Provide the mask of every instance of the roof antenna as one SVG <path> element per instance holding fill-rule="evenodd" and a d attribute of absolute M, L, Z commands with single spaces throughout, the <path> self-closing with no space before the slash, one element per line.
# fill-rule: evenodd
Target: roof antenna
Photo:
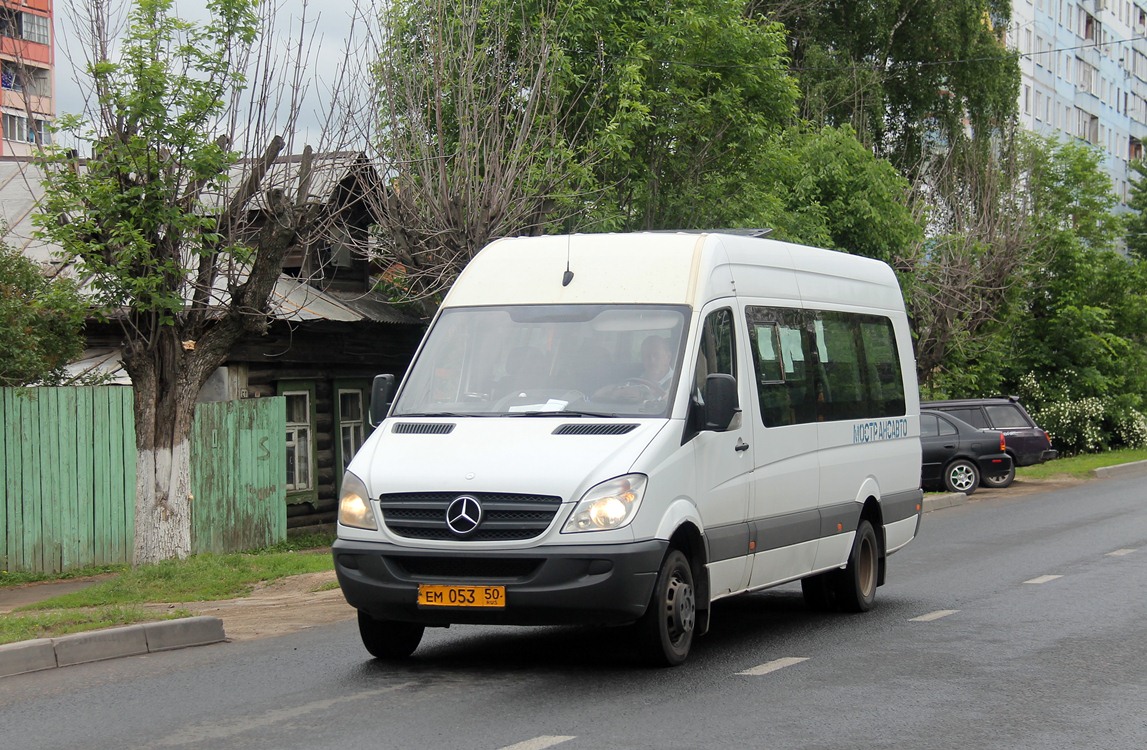
<path fill-rule="evenodd" d="M 569 285 L 574 277 L 574 273 L 570 269 L 570 246 L 573 239 L 567 234 L 567 267 L 562 278 L 562 286 L 565 287 Z"/>

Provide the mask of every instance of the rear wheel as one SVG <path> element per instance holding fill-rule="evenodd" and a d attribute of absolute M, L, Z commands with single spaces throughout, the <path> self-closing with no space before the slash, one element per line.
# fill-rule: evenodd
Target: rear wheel
<path fill-rule="evenodd" d="M 946 469 L 944 475 L 945 485 L 949 492 L 957 492 L 969 495 L 974 493 L 980 483 L 980 473 L 975 464 L 965 459 L 958 459 L 950 464 Z"/>
<path fill-rule="evenodd" d="M 985 474 L 982 478 L 982 482 L 984 486 L 994 488 L 1007 488 L 1014 480 L 1016 475 L 1016 471 L 1014 463 L 1006 474 L 990 476 Z"/>
<path fill-rule="evenodd" d="M 879 576 L 880 556 L 880 546 L 873 527 L 868 520 L 861 520 L 856 532 L 852 551 L 845 569 L 837 572 L 836 584 L 834 589 L 836 604 L 845 611 L 862 612 L 870 610 L 874 605 Z"/>
<path fill-rule="evenodd" d="M 361 639 L 368 652 L 377 659 L 396 660 L 408 658 L 418 647 L 424 632 L 424 626 L 419 624 L 374 619 L 368 613 L 358 610 L 358 623 Z"/>
<path fill-rule="evenodd" d="M 689 654 L 695 630 L 697 604 L 692 572 L 688 559 L 680 550 L 670 549 L 663 562 L 659 571 L 649 607 L 637 625 L 640 648 L 646 661 L 655 666 L 676 666 L 684 662 Z"/>

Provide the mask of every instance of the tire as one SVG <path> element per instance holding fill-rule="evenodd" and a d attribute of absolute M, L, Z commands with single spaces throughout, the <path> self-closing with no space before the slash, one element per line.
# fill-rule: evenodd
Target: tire
<path fill-rule="evenodd" d="M 1014 462 L 1008 473 L 994 476 L 984 475 L 981 478 L 983 486 L 993 488 L 1000 489 L 1008 487 L 1014 481 L 1016 474 L 1016 470 Z"/>
<path fill-rule="evenodd" d="M 980 484 L 980 473 L 978 467 L 970 461 L 963 459 L 958 459 L 947 466 L 944 473 L 945 486 L 949 492 L 955 492 L 972 495 Z"/>
<path fill-rule="evenodd" d="M 637 625 L 639 649 L 646 662 L 657 667 L 677 666 L 686 661 L 691 649 L 696 626 L 697 602 L 692 572 L 688 558 L 679 550 L 670 548 L 659 570 L 649 606 Z"/>
<path fill-rule="evenodd" d="M 802 594 L 807 608 L 814 611 L 823 612 L 835 609 L 834 585 L 833 576 L 836 571 L 822 573 L 801 579 Z"/>
<path fill-rule="evenodd" d="M 366 649 L 373 657 L 384 660 L 399 660 L 409 658 L 417 648 L 424 634 L 424 626 L 419 624 L 374 619 L 368 613 L 358 610 L 358 623 L 360 636 Z"/>
<path fill-rule="evenodd" d="M 878 583 L 881 553 L 879 541 L 870 522 L 862 519 L 857 529 L 852 550 L 846 568 L 836 573 L 834 592 L 836 605 L 843 611 L 852 612 L 866 612 L 874 606 Z"/>

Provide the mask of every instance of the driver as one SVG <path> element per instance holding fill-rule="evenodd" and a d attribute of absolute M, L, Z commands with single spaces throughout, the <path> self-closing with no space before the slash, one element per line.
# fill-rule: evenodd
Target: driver
<path fill-rule="evenodd" d="M 619 384 L 604 386 L 594 394 L 594 398 L 630 403 L 652 400 L 660 400 L 665 398 L 674 375 L 672 351 L 667 338 L 652 333 L 643 340 L 641 348 L 642 370 L 639 376 L 627 379 Z"/>

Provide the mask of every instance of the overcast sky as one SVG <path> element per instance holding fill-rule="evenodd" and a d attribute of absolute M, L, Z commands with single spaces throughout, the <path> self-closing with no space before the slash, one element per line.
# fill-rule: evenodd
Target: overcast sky
<path fill-rule="evenodd" d="M 301 143 L 318 141 L 322 121 L 327 118 L 330 83 L 336 78 L 340 62 L 344 59 L 347 40 L 353 35 L 361 40 L 364 36 L 360 21 L 357 26 L 353 23 L 355 0 L 263 0 L 271 2 L 276 10 L 276 40 L 283 50 L 291 40 L 298 40 L 300 23 L 305 16 L 308 30 L 305 35 L 311 48 L 310 60 L 307 66 L 308 92 L 301 111 L 299 131 L 296 135 L 297 151 L 301 150 Z M 82 114 L 84 107 L 82 72 L 86 53 L 73 25 L 84 22 L 80 15 L 88 0 L 57 0 L 55 23 L 56 59 L 56 114 Z M 205 0 L 175 0 L 175 15 L 194 22 L 208 19 Z M 119 0 L 118 18 L 121 26 L 126 14 L 127 0 Z"/>

